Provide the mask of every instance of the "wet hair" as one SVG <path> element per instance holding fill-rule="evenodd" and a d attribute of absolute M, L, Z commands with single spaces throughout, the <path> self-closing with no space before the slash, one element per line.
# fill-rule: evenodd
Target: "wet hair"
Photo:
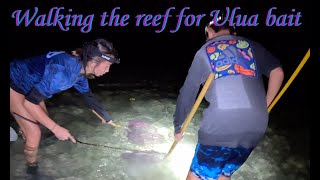
<path fill-rule="evenodd" d="M 86 42 L 83 46 L 82 48 L 79 48 L 74 51 L 71 52 L 72 55 L 78 56 L 80 61 L 82 64 L 84 68 L 84 70 L 86 70 L 85 66 L 86 67 L 89 61 L 94 61 L 98 64 L 104 61 L 107 61 L 113 64 L 114 63 L 119 64 L 120 62 L 117 51 L 114 48 L 112 43 L 104 39 L 99 38 L 90 42 Z"/>

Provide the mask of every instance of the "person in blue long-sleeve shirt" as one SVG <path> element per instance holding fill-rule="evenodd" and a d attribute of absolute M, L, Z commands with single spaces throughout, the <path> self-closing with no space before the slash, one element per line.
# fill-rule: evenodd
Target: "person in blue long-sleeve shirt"
<path fill-rule="evenodd" d="M 113 121 L 109 114 L 105 111 L 103 106 L 89 88 L 88 79 L 101 76 L 108 72 L 112 64 L 121 62 L 112 43 L 104 39 L 97 39 L 83 45 L 83 47 L 70 52 L 61 51 L 49 52 L 45 54 L 25 59 L 14 60 L 10 64 L 10 111 L 19 125 L 22 134 L 25 141 L 24 148 L 24 152 L 27 168 L 27 175 L 33 175 L 37 173 L 38 166 L 37 157 L 38 149 L 41 137 L 41 130 L 38 124 L 40 124 L 47 128 L 60 140 L 70 140 L 74 143 L 77 142 L 67 129 L 57 124 L 54 120 L 50 118 L 44 101 L 50 98 L 55 94 L 59 93 L 73 87 L 80 92 L 86 104 L 97 113 L 109 124 L 114 125 Z"/>

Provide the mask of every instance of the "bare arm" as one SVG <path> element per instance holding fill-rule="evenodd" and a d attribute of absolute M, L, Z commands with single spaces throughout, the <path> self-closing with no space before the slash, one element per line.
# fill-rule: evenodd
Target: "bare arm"
<path fill-rule="evenodd" d="M 70 139 L 72 142 L 76 143 L 76 141 L 72 135 L 70 134 L 68 130 L 60 126 L 49 117 L 45 111 L 41 106 L 30 102 L 31 101 L 25 100 L 24 102 L 24 106 L 28 112 L 32 115 L 32 117 L 36 120 L 41 124 L 52 131 L 56 136 L 58 139 L 62 140 L 66 140 Z"/>
<path fill-rule="evenodd" d="M 24 106 L 27 110 L 32 116 L 32 117 L 36 120 L 41 124 L 47 128 L 51 130 L 56 124 L 47 114 L 43 108 L 39 105 L 34 104 L 27 100 L 24 101 Z"/>
<path fill-rule="evenodd" d="M 39 104 L 40 106 L 44 111 L 47 115 L 49 115 L 48 112 L 47 107 L 46 109 L 46 105 L 44 101 L 41 101 Z"/>
<path fill-rule="evenodd" d="M 280 67 L 278 67 L 274 69 L 270 72 L 270 74 L 268 82 L 268 86 L 266 98 L 267 103 L 267 107 L 269 107 L 269 106 L 274 99 L 281 87 L 284 77 L 284 73 L 282 68 Z"/>
<path fill-rule="evenodd" d="M 82 96 L 82 98 L 87 106 L 92 110 L 92 112 L 98 116 L 102 122 L 102 124 L 104 124 L 108 123 L 109 125 L 116 126 L 111 119 L 110 115 L 109 114 L 105 109 L 101 103 L 89 88 L 88 80 L 85 76 L 81 76 L 83 77 L 74 85 L 74 88 L 78 90 L 78 91 Z"/>

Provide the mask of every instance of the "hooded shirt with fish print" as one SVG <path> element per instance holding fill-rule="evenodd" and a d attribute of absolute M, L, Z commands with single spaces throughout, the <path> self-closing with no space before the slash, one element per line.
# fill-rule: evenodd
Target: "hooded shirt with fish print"
<path fill-rule="evenodd" d="M 251 148 L 256 146 L 264 135 L 268 124 L 268 115 L 266 97 L 266 90 L 264 85 L 263 76 L 268 78 L 271 70 L 281 66 L 280 61 L 276 58 L 260 44 L 240 36 L 227 35 L 217 37 L 206 42 L 197 52 L 189 69 L 188 74 L 182 87 L 179 92 L 173 124 L 176 133 L 180 132 L 182 126 L 196 100 L 200 88 L 205 82 L 212 71 L 214 74 L 214 78 L 205 95 L 205 99 L 210 105 L 203 111 L 201 123 L 198 133 L 198 143 L 206 145 L 218 146 L 235 147 L 241 146 L 247 148 Z"/>

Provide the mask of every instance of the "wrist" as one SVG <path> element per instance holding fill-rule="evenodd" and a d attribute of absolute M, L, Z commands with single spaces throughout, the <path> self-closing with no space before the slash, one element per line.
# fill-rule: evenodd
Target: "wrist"
<path fill-rule="evenodd" d="M 57 124 L 56 122 L 50 129 L 50 131 L 52 131 L 53 133 L 54 129 L 56 129 L 57 125 Z"/>

